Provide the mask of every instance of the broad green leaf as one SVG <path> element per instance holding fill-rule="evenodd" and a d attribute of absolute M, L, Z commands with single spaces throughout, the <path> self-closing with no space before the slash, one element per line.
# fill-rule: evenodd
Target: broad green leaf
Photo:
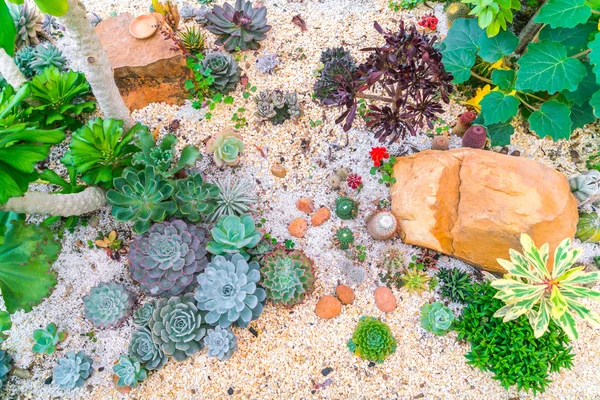
<path fill-rule="evenodd" d="M 8 55 L 12 57 L 14 56 L 16 33 L 16 29 L 12 18 L 6 2 L 2 1 L 0 4 L 0 48 L 5 50 Z"/>
<path fill-rule="evenodd" d="M 596 120 L 592 106 L 587 102 L 581 105 L 574 104 L 571 108 L 571 113 L 572 129 L 582 128 L 586 125 L 595 122 Z"/>
<path fill-rule="evenodd" d="M 537 338 L 541 337 L 546 331 L 548 328 L 550 320 L 550 307 L 546 299 L 542 298 L 540 304 L 539 309 L 535 315 L 533 322 L 532 327 L 534 331 L 534 336 Z"/>
<path fill-rule="evenodd" d="M 593 70 L 596 76 L 596 82 L 600 85 L 600 36 L 598 33 L 593 40 L 589 42 L 588 47 L 591 51 L 588 55 L 589 61 L 590 59 L 590 64 L 594 65 Z"/>
<path fill-rule="evenodd" d="M 527 52 L 518 60 L 519 70 L 516 83 L 517 90 L 524 91 L 547 91 L 550 95 L 563 90 L 575 91 L 579 83 L 586 76 L 586 70 L 582 63 L 576 59 L 567 57 L 566 48 L 559 43 L 546 40 L 536 43 L 531 43 Z"/>
<path fill-rule="evenodd" d="M 481 114 L 482 114 L 486 125 L 500 123 L 505 123 L 517 115 L 520 103 L 518 99 L 511 95 L 505 95 L 504 93 L 497 91 L 493 91 L 484 96 L 480 103 L 481 109 Z"/>
<path fill-rule="evenodd" d="M 598 314 L 591 311 L 578 301 L 573 300 L 569 300 L 569 307 L 579 315 L 583 319 L 594 327 L 596 328 L 600 328 L 600 317 Z"/>
<path fill-rule="evenodd" d="M 592 106 L 594 111 L 594 115 L 598 118 L 600 118 L 600 90 L 599 90 L 593 94 L 589 102 L 591 106 Z"/>
<path fill-rule="evenodd" d="M 192 145 L 187 145 L 182 151 L 176 170 L 177 171 L 186 167 L 191 167 L 195 166 L 196 162 L 202 158 L 202 155 L 198 149 L 198 148 Z"/>
<path fill-rule="evenodd" d="M 586 23 L 577 25 L 573 28 L 559 28 L 553 29 L 549 26 L 545 26 L 539 33 L 539 40 L 549 40 L 558 42 L 565 46 L 568 56 L 572 56 L 585 50 L 588 45 L 588 38 L 591 33 L 597 31 L 597 24 L 590 21 Z"/>
<path fill-rule="evenodd" d="M 590 64 L 586 62 L 582 63 L 586 69 L 586 74 L 579 84 L 575 91 L 565 91 L 567 90 L 561 92 L 569 102 L 575 103 L 577 105 L 581 106 L 588 102 L 592 96 L 596 91 L 600 90 L 600 85 L 596 83 L 596 77 Z"/>
<path fill-rule="evenodd" d="M 492 83 L 498 87 L 503 90 L 509 90 L 513 86 L 515 78 L 515 71 L 511 70 L 504 70 L 498 69 L 493 71 L 491 75 Z"/>
<path fill-rule="evenodd" d="M 565 27 L 566 28 L 572 28 L 579 24 L 585 23 L 591 15 L 591 8 L 587 5 L 585 0 L 548 0 L 546 4 L 542 6 L 534 20 L 535 22 L 548 25 L 553 28 Z"/>
<path fill-rule="evenodd" d="M 514 132 L 514 128 L 509 121 L 501 124 L 493 124 L 486 126 L 487 134 L 490 139 L 492 146 L 505 146 L 510 144 L 510 137 Z"/>
<path fill-rule="evenodd" d="M 503 31 L 490 38 L 486 35 L 480 35 L 478 45 L 480 49 L 478 55 L 486 62 L 494 63 L 501 59 L 503 56 L 507 56 L 513 53 L 518 43 L 518 39 L 511 31 Z"/>
<path fill-rule="evenodd" d="M 478 49 L 478 43 L 479 37 L 482 33 L 482 31 L 477 25 L 477 20 L 472 18 L 466 19 L 458 19 L 454 21 L 448 32 L 448 34 L 442 43 L 445 45 L 444 53 L 457 50 L 474 55 Z"/>
<path fill-rule="evenodd" d="M 458 51 L 446 51 L 443 53 L 442 60 L 446 71 L 452 74 L 453 78 L 452 82 L 456 84 L 467 81 L 471 75 L 471 69 L 475 63 L 476 58 L 474 54 L 470 54 L 469 52 L 457 50 Z"/>
<path fill-rule="evenodd" d="M 557 324 L 573 342 L 578 339 L 578 333 L 576 329 L 576 322 L 573 316 L 570 312 L 565 312 L 561 317 L 557 319 L 553 318 L 553 319 Z"/>
<path fill-rule="evenodd" d="M 529 235 L 523 233 L 520 237 L 520 241 L 523 248 L 523 254 L 525 257 L 533 267 L 538 277 L 543 277 L 550 278 L 551 276 L 547 268 L 547 263 L 549 252 L 549 247 L 547 243 L 543 245 L 538 249 Z"/>
<path fill-rule="evenodd" d="M 557 286 L 553 286 L 551 291 L 550 300 L 551 314 L 553 319 L 559 319 L 568 309 L 567 301 Z"/>
<path fill-rule="evenodd" d="M 540 109 L 532 113 L 528 121 L 531 129 L 540 137 L 550 136 L 554 141 L 561 139 L 568 139 L 572 131 L 572 123 L 570 117 L 570 109 L 564 104 L 555 100 L 550 100 L 541 105 Z"/>
<path fill-rule="evenodd" d="M 36 4 L 43 13 L 49 14 L 55 16 L 63 16 L 68 10 L 68 0 L 34 0 Z"/>

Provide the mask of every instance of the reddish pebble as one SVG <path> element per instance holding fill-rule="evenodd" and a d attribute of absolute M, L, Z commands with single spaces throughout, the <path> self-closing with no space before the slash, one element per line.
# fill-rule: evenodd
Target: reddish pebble
<path fill-rule="evenodd" d="M 335 317 L 339 315 L 341 311 L 341 305 L 340 301 L 336 298 L 332 296 L 323 296 L 317 303 L 315 309 L 315 313 L 321 318 L 326 319 L 330 319 Z"/>
<path fill-rule="evenodd" d="M 306 219 L 302 218 L 295 218 L 289 225 L 288 230 L 291 236 L 299 238 L 303 238 L 304 237 L 308 227 L 308 223 Z"/>
<path fill-rule="evenodd" d="M 127 395 L 133 389 L 129 386 L 117 386 L 118 377 L 117 375 L 113 375 L 113 381 L 116 388 L 118 392 L 124 395 Z"/>
<path fill-rule="evenodd" d="M 389 288 L 385 286 L 380 286 L 375 290 L 374 295 L 375 301 L 377 306 L 381 311 L 386 312 L 392 312 L 397 306 L 397 302 L 395 296 Z"/>
<path fill-rule="evenodd" d="M 311 222 L 313 226 L 318 226 L 322 224 L 327 221 L 330 217 L 331 215 L 330 210 L 326 207 L 322 207 L 314 213 L 311 217 Z"/>
<path fill-rule="evenodd" d="M 341 303 L 345 305 L 350 304 L 354 301 L 355 297 L 355 295 L 354 290 L 349 287 L 345 285 L 341 284 L 336 287 L 336 294 L 339 299 Z"/>
<path fill-rule="evenodd" d="M 308 198 L 301 198 L 301 199 L 297 201 L 296 206 L 298 210 L 303 212 L 307 214 L 311 214 L 314 210 L 314 205 L 312 200 Z"/>

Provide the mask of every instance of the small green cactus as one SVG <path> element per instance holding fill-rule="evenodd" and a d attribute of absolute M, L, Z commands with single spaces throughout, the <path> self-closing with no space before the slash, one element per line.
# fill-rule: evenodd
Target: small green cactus
<path fill-rule="evenodd" d="M 335 212 L 338 217 L 343 220 L 350 220 L 355 218 L 358 212 L 358 203 L 347 197 L 341 196 L 336 199 L 335 204 Z"/>
<path fill-rule="evenodd" d="M 394 353 L 397 345 L 396 340 L 392 335 L 390 328 L 383 322 L 375 318 L 362 316 L 354 332 L 352 337 L 347 344 L 349 350 L 358 356 L 366 360 L 381 363 L 390 355 Z"/>
<path fill-rule="evenodd" d="M 346 227 L 344 227 L 337 230 L 335 234 L 334 244 L 338 248 L 342 250 L 346 250 L 350 248 L 354 243 L 354 235 L 351 229 Z"/>
<path fill-rule="evenodd" d="M 116 387 L 128 387 L 135 388 L 138 383 L 146 379 L 147 375 L 147 370 L 141 365 L 139 361 L 126 355 L 123 355 L 119 357 L 118 363 L 113 366 L 112 369 L 115 374 L 118 378 L 116 382 Z"/>
<path fill-rule="evenodd" d="M 435 303 L 423 305 L 421 309 L 421 325 L 425 330 L 433 333 L 436 335 L 441 336 L 447 333 L 451 328 L 455 320 L 454 315 L 450 309 L 439 302 L 433 302 Z"/>
<path fill-rule="evenodd" d="M 454 21 L 458 19 L 465 18 L 469 18 L 469 13 L 471 10 L 469 5 L 459 2 L 453 2 L 448 4 L 445 10 L 446 16 L 448 23 L 448 27 L 451 27 Z"/>
<path fill-rule="evenodd" d="M 67 335 L 65 332 L 58 332 L 56 324 L 50 322 L 45 329 L 39 329 L 34 331 L 33 335 L 33 339 L 35 343 L 32 349 L 33 352 L 41 354 L 45 354 L 49 355 L 53 354 L 56 349 L 56 345 L 66 339 Z"/>

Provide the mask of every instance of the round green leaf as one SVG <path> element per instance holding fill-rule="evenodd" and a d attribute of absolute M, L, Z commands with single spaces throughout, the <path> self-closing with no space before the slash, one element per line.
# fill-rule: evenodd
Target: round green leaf
<path fill-rule="evenodd" d="M 540 137 L 550 136 L 554 141 L 561 139 L 568 139 L 572 131 L 572 123 L 570 117 L 570 110 L 565 104 L 554 100 L 550 100 L 541 105 L 540 109 L 532 113 L 528 120 L 531 129 Z"/>
<path fill-rule="evenodd" d="M 480 49 L 478 54 L 484 61 L 492 63 L 496 62 L 504 56 L 507 56 L 513 53 L 518 43 L 518 39 L 511 31 L 503 31 L 490 38 L 486 35 L 480 35 L 478 43 Z"/>
<path fill-rule="evenodd" d="M 462 83 L 469 79 L 471 75 L 471 71 L 476 59 L 475 55 L 465 51 L 455 50 L 457 51 L 445 51 L 442 56 L 442 60 L 446 71 L 453 75 L 453 83 Z"/>
<path fill-rule="evenodd" d="M 598 33 L 593 40 L 589 42 L 588 47 L 591 51 L 588 56 L 590 61 L 590 64 L 594 65 L 593 70 L 596 76 L 596 82 L 600 84 L 600 36 Z"/>
<path fill-rule="evenodd" d="M 68 10 L 68 0 L 34 0 L 39 9 L 44 13 L 49 14 L 55 16 L 63 16 Z"/>
<path fill-rule="evenodd" d="M 579 24 L 585 23 L 591 15 L 591 8 L 586 4 L 586 0 L 549 0 L 546 4 L 541 7 L 534 21 L 538 23 L 548 24 L 551 28 L 560 28 L 558 27 L 572 28 Z"/>
<path fill-rule="evenodd" d="M 492 83 L 498 87 L 503 90 L 508 90 L 513 87 L 515 76 L 515 72 L 512 70 L 502 70 L 498 69 L 493 71 L 491 75 Z"/>
<path fill-rule="evenodd" d="M 588 45 L 588 38 L 591 33 L 597 31 L 597 24 L 590 21 L 584 24 L 580 24 L 571 29 L 567 28 L 557 28 L 553 29 L 549 26 L 545 26 L 539 33 L 539 40 L 549 40 L 561 43 L 567 50 L 567 55 L 572 56 L 585 50 Z"/>
<path fill-rule="evenodd" d="M 442 43 L 445 45 L 444 52 L 459 50 L 461 51 L 468 52 L 473 55 L 477 52 L 479 36 L 482 34 L 482 30 L 478 27 L 476 19 L 470 18 L 468 19 L 459 19 L 454 21 L 446 37 Z"/>
<path fill-rule="evenodd" d="M 540 42 L 530 44 L 527 52 L 518 60 L 519 70 L 516 83 L 517 90 L 524 91 L 547 91 L 550 95 L 563 90 L 575 91 L 579 83 L 586 76 L 586 70 L 582 63 L 576 59 L 567 57 L 567 53 L 565 48 L 561 43 L 545 40 Z"/>
<path fill-rule="evenodd" d="M 586 124 L 592 123 L 596 121 L 596 117 L 594 115 L 593 109 L 589 102 L 586 102 L 581 105 L 574 104 L 571 108 L 571 113 L 572 129 L 583 128 Z"/>
<path fill-rule="evenodd" d="M 517 98 L 511 95 L 505 95 L 504 93 L 497 91 L 493 91 L 484 96 L 480 103 L 481 107 L 481 114 L 483 117 L 486 125 L 496 124 L 497 123 L 503 123 L 508 121 L 517 115 L 520 102 Z"/>
<path fill-rule="evenodd" d="M 600 89 L 600 85 L 596 83 L 596 76 L 594 73 L 590 64 L 584 61 L 584 65 L 586 69 L 586 75 L 580 83 L 575 91 L 565 91 L 561 92 L 569 102 L 573 103 L 580 106 L 588 102 L 592 95 L 594 93 Z"/>
<path fill-rule="evenodd" d="M 490 139 L 492 146 L 505 146 L 510 144 L 510 138 L 514 131 L 514 129 L 510 122 L 505 123 L 493 124 L 486 126 L 487 134 Z"/>

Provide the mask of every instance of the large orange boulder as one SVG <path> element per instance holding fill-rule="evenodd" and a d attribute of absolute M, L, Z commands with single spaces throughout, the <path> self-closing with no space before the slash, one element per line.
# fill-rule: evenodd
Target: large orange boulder
<path fill-rule="evenodd" d="M 134 38 L 129 32 L 129 26 L 134 17 L 128 13 L 124 13 L 115 17 L 104 20 L 98 24 L 95 29 L 101 44 L 107 55 L 114 73 L 116 83 L 127 106 L 132 110 L 142 108 L 153 102 L 165 102 L 169 104 L 183 104 L 188 94 L 185 88 L 185 82 L 191 75 L 186 65 L 185 57 L 181 52 L 174 49 L 174 44 L 170 39 L 166 39 L 158 30 L 149 38 L 141 40 Z"/>
<path fill-rule="evenodd" d="M 426 151 L 410 156 L 398 158 L 394 168 L 396 183 L 391 186 L 392 210 L 400 222 L 401 236 L 404 242 L 428 248 L 456 257 L 490 272 L 503 273 L 504 269 L 498 265 L 496 258 L 509 259 L 509 249 L 521 249 L 519 238 L 521 233 L 528 233 L 538 246 L 549 242 L 552 252 L 563 238 L 574 236 L 578 219 L 577 204 L 570 191 L 567 179 L 557 171 L 531 159 L 509 156 L 482 150 L 461 148 L 448 151 Z"/>

